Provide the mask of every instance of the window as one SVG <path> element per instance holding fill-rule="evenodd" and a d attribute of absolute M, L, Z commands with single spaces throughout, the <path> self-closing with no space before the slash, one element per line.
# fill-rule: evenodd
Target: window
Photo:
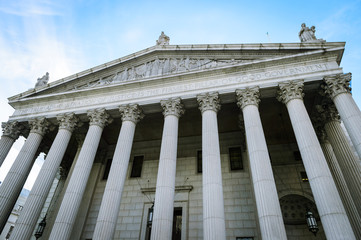
<path fill-rule="evenodd" d="M 200 150 L 198 151 L 197 152 L 197 173 L 202 173 L 202 151 Z"/>
<path fill-rule="evenodd" d="M 132 170 L 131 173 L 130 177 L 133 178 L 142 176 L 141 175 L 142 167 L 144 159 L 144 156 L 135 156 L 133 160 Z"/>
<path fill-rule="evenodd" d="M 241 170 L 243 169 L 242 152 L 240 147 L 235 147 L 233 148 L 229 148 L 229 152 L 230 164 L 231 170 Z"/>
<path fill-rule="evenodd" d="M 112 161 L 112 159 L 108 159 L 106 165 L 103 176 L 103 180 L 109 179 L 108 178 L 108 177 Z"/>
<path fill-rule="evenodd" d="M 302 171 L 304 172 L 300 172 L 301 176 L 302 182 L 308 182 L 308 178 L 306 172 Z"/>
<path fill-rule="evenodd" d="M 236 240 L 252 240 L 255 238 L 251 237 L 236 237 Z"/>

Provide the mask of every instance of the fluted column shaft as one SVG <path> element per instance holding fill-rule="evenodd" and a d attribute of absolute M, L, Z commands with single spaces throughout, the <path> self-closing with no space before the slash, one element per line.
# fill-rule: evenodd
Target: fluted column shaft
<path fill-rule="evenodd" d="M 238 101 L 238 105 L 242 108 L 247 142 L 247 147 L 249 155 L 250 169 L 252 174 L 253 185 L 262 239 L 266 240 L 281 239 L 287 239 L 286 233 L 281 210 L 276 187 L 270 160 L 267 146 L 258 109 L 259 97 L 259 91 L 258 87 L 236 90 Z"/>
<path fill-rule="evenodd" d="M 60 123 L 59 130 L 46 158 L 42 167 L 27 199 L 11 235 L 10 239 L 30 239 L 40 214 L 56 175 L 59 167 L 64 155 L 72 134 L 74 128 L 77 121 L 77 119 L 73 113 L 69 115 L 65 115 L 59 116 Z"/>
<path fill-rule="evenodd" d="M 19 136 L 20 134 L 20 128 L 17 121 L 13 121 L 13 122 L 2 123 L 3 134 L 0 140 L 0 168 L 10 150 L 13 144 Z"/>
<path fill-rule="evenodd" d="M 361 215 L 361 166 L 358 161 L 359 161 L 356 157 L 349 144 L 348 145 L 348 140 L 339 122 L 335 120 L 331 120 L 325 124 L 325 130 L 333 149 L 346 182 L 349 189 L 354 202 L 357 208 L 358 213 Z"/>
<path fill-rule="evenodd" d="M 217 119 L 217 113 L 220 108 L 218 93 L 205 93 L 207 94 L 198 95 L 197 98 L 202 114 L 202 170 L 203 192 L 203 232 L 205 240 L 222 240 L 226 239 L 224 209 L 224 204 L 222 180 L 220 153 Z"/>
<path fill-rule="evenodd" d="M 346 74 L 338 74 L 330 76 L 325 77 L 324 80 L 327 86 L 324 86 L 326 93 L 330 96 L 334 103 L 338 111 L 350 137 L 353 144 L 360 158 L 361 158 L 361 112 L 356 103 L 352 97 L 350 90 L 351 73 Z"/>
<path fill-rule="evenodd" d="M 345 207 L 346 212 L 350 220 L 350 222 L 356 237 L 356 239 L 361 239 L 361 218 L 357 211 L 356 207 L 353 200 L 346 182 L 343 175 L 332 147 L 330 143 L 326 138 L 321 141 L 321 147 L 323 151 L 329 167 L 333 176 L 335 183 Z"/>
<path fill-rule="evenodd" d="M 157 180 L 155 199 L 154 211 L 151 235 L 151 240 L 166 239 L 171 239 L 172 235 L 174 203 L 176 168 L 177 151 L 178 129 L 179 116 L 183 113 L 182 106 L 179 99 L 173 99 L 166 101 L 161 101 L 161 104 L 164 110 L 163 113 L 165 117 L 163 131 L 161 148 Z"/>
<path fill-rule="evenodd" d="M 107 181 L 99 212 L 93 236 L 93 240 L 107 240 L 113 239 L 117 221 L 125 181 L 129 162 L 134 135 L 136 124 L 143 116 L 143 115 L 138 105 L 129 105 L 125 106 L 121 106 L 119 110 L 120 110 L 122 117 L 122 125 L 118 139 L 112 162 Z"/>
<path fill-rule="evenodd" d="M 78 211 L 87 183 L 89 176 L 97 150 L 103 129 L 109 120 L 109 116 L 104 109 L 89 111 L 88 115 L 90 119 L 90 125 L 77 161 L 75 166 L 65 193 L 49 238 L 53 240 L 58 239 L 65 240 L 69 239 Z"/>
<path fill-rule="evenodd" d="M 279 84 L 280 89 L 278 99 L 286 105 L 297 142 L 302 158 L 305 169 L 307 173 L 312 191 L 322 223 L 327 239 L 355 239 L 354 234 L 332 177 L 315 132 L 302 99 L 303 81 L 291 82 Z"/>
<path fill-rule="evenodd" d="M 45 118 L 41 118 L 37 119 L 33 119 L 29 121 L 30 127 L 31 125 L 31 130 L 29 135 L 18 155 L 0 187 L 0 230 L 2 231 L 21 191 L 31 169 L 36 158 L 36 154 L 40 144 L 46 131 L 47 131 L 48 123 Z"/>

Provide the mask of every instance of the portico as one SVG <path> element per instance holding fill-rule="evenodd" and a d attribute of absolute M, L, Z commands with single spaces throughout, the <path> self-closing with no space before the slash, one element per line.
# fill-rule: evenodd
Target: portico
<path fill-rule="evenodd" d="M 294 238 L 293 233 L 308 227 L 298 220 L 303 216 L 293 216 L 289 206 L 280 204 L 280 197 L 296 194 L 305 198 L 315 214 L 320 230 L 317 237 L 331 239 L 355 239 L 359 237 L 359 216 L 348 216 L 346 201 L 358 206 L 358 194 L 351 194 L 361 181 L 361 177 L 354 168 L 361 161 L 358 155 L 361 136 L 361 113 L 348 90 L 350 74 L 343 73 L 340 63 L 345 42 L 316 43 L 191 45 L 168 45 L 170 38 L 157 40 L 160 44 L 133 54 L 33 89 L 9 98 L 9 102 L 16 110 L 10 117 L 0 143 L 0 157 L 5 156 L 18 135 L 31 127 L 27 140 L 8 176 L 0 187 L 0 202 L 6 206 L 0 220 L 4 225 L 19 192 L 41 142 L 50 148 L 42 174 L 35 184 L 21 215 L 10 239 L 30 238 L 37 226 L 36 219 L 26 220 L 29 215 L 37 219 L 49 213 L 43 237 L 51 239 L 280 239 Z M 351 193 L 345 197 L 339 190 L 311 122 L 319 114 L 313 107 L 324 102 L 325 97 L 334 102 L 352 140 L 352 146 L 344 135 L 342 142 L 332 142 L 337 161 L 344 161 L 344 154 L 354 154 L 350 164 L 340 163 L 342 173 L 352 173 L 344 176 Z M 51 184 L 60 165 L 69 166 L 67 177 L 50 207 L 43 207 Z M 75 135 L 81 133 L 85 136 L 80 145 L 76 144 Z M 324 125 L 330 138 L 334 136 L 329 122 Z M 310 210 L 300 205 L 299 211 L 305 213 Z M 239 127 L 239 113 L 245 119 Z M 308 177 L 307 182 L 301 179 L 304 172 Z M 15 183 L 17 190 L 11 191 Z"/>

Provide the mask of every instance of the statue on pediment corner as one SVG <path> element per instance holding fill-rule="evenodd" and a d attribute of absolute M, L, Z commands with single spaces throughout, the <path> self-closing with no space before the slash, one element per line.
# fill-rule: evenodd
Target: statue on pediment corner
<path fill-rule="evenodd" d="M 156 41 L 156 45 L 169 45 L 170 38 L 166 35 L 165 35 L 163 31 L 162 30 L 160 37 L 159 35 L 159 39 Z"/>
<path fill-rule="evenodd" d="M 315 35 L 315 26 L 311 26 L 311 28 L 307 27 L 305 23 L 302 23 L 301 25 L 301 29 L 299 33 L 299 37 L 302 43 L 303 42 L 325 42 L 325 40 L 321 39 L 317 39 Z"/>
<path fill-rule="evenodd" d="M 47 84 L 49 80 L 49 74 L 47 71 L 46 74 L 40 78 L 37 78 L 37 83 L 35 84 L 35 88 L 43 86 Z"/>

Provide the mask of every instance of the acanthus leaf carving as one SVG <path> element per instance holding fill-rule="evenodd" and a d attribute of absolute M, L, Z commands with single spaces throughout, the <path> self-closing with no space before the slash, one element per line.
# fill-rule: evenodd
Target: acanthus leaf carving
<path fill-rule="evenodd" d="M 216 112 L 216 113 L 220 110 L 221 104 L 220 106 L 220 101 L 218 92 L 213 92 L 215 93 L 206 93 L 197 95 L 197 99 L 201 113 L 206 112 L 204 111 L 211 110 Z"/>
<path fill-rule="evenodd" d="M 92 125 L 96 125 L 102 128 L 111 123 L 113 120 L 103 107 L 99 109 L 89 110 L 87 115 L 88 115 L 90 121 L 89 123 L 90 127 Z"/>
<path fill-rule="evenodd" d="M 59 121 L 59 129 L 65 129 L 71 132 L 73 132 L 75 128 L 78 124 L 79 120 L 77 116 L 73 113 L 69 113 L 65 114 L 61 114 L 57 116 L 57 120 Z"/>
<path fill-rule="evenodd" d="M 123 105 L 119 107 L 119 110 L 121 115 L 122 121 L 131 121 L 135 123 L 136 124 L 142 119 L 144 118 L 144 114 L 142 110 L 139 106 L 138 104 L 129 104 L 127 105 Z"/>
<path fill-rule="evenodd" d="M 40 117 L 38 118 L 31 119 L 27 122 L 29 122 L 30 128 L 30 133 L 35 133 L 39 134 L 43 136 L 50 130 L 51 126 L 50 122 L 44 117 Z"/>
<path fill-rule="evenodd" d="M 303 90 L 303 82 L 302 80 L 298 80 L 296 81 L 292 81 L 284 82 L 279 84 L 278 96 L 277 97 L 278 101 L 282 102 L 285 104 L 286 104 L 291 100 L 296 99 L 300 99 L 302 100 L 304 95 Z"/>
<path fill-rule="evenodd" d="M 22 129 L 23 131 L 23 126 L 18 123 L 18 121 L 11 121 L 7 122 L 3 122 L 2 125 L 3 136 L 7 136 L 15 140 L 20 136 Z"/>
<path fill-rule="evenodd" d="M 161 100 L 161 102 L 160 103 L 163 109 L 163 114 L 165 117 L 169 115 L 173 115 L 177 117 L 180 117 L 185 112 L 183 104 L 181 103 L 181 99 L 179 98 L 174 98 L 176 99 Z"/>
<path fill-rule="evenodd" d="M 324 77 L 324 80 L 325 84 L 321 85 L 327 95 L 329 95 L 332 99 L 338 95 L 342 93 L 350 93 L 351 91 L 350 82 L 352 78 L 352 74 L 351 73 L 348 73 L 344 74 L 338 74 L 327 76 Z"/>
<path fill-rule="evenodd" d="M 259 88 L 257 85 L 256 87 L 241 89 L 236 90 L 237 100 L 237 104 L 242 110 L 245 106 L 250 105 L 256 105 L 258 108 L 259 101 L 260 103 L 260 97 Z"/>

